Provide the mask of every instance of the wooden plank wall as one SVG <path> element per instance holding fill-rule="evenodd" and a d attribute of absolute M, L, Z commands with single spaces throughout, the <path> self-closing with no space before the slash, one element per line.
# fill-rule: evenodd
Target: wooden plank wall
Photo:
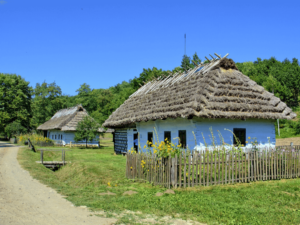
<path fill-rule="evenodd" d="M 114 150 L 116 153 L 120 153 L 127 152 L 127 142 L 128 144 L 127 137 L 127 130 L 123 129 L 124 130 L 117 130 L 115 131 L 114 140 Z"/>
<path fill-rule="evenodd" d="M 163 158 L 159 158 L 155 155 L 137 154 L 127 154 L 126 177 L 130 179 L 145 181 L 149 181 L 155 185 L 161 185 L 167 187 L 191 187 L 200 185 L 205 186 L 224 184 L 242 183 L 255 181 L 270 180 L 292 178 L 296 178 L 300 176 L 300 153 L 299 149 L 285 147 L 283 148 L 278 148 L 275 150 L 267 150 L 243 152 L 215 152 L 207 151 L 193 152 L 190 154 L 183 153 L 174 157 Z"/>

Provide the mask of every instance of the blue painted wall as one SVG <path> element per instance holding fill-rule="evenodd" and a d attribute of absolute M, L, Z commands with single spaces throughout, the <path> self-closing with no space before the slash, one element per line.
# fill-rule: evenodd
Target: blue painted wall
<path fill-rule="evenodd" d="M 171 131 L 171 138 L 174 143 L 178 143 L 178 139 L 173 139 L 178 137 L 178 130 L 186 130 L 187 138 L 187 145 L 189 149 L 193 149 L 195 146 L 195 139 L 192 132 L 194 131 L 197 145 L 204 144 L 204 138 L 207 145 L 212 145 L 212 136 L 209 128 L 212 127 L 213 133 L 216 139 L 215 143 L 219 145 L 220 141 L 218 130 L 223 138 L 225 143 L 229 144 L 233 144 L 233 134 L 225 129 L 233 130 L 233 128 L 246 128 L 246 137 L 256 138 L 259 144 L 268 144 L 268 137 L 270 137 L 271 143 L 275 145 L 275 131 L 274 120 L 253 119 L 245 120 L 217 119 L 205 119 L 197 118 L 189 120 L 181 118 L 176 119 L 158 120 L 154 121 L 136 123 L 136 129 L 127 129 L 128 149 L 133 148 L 133 134 L 138 132 L 140 136 L 140 144 L 142 148 L 146 143 L 148 138 L 147 133 L 153 131 L 155 136 L 154 127 L 155 127 L 158 134 L 159 141 L 164 141 L 164 131 Z"/>
<path fill-rule="evenodd" d="M 48 137 L 49 138 L 55 142 L 59 142 L 61 141 L 63 145 L 68 144 L 70 144 L 70 142 L 75 143 L 74 139 L 75 136 L 75 132 L 67 132 L 59 130 L 50 130 L 47 135 Z M 99 142 L 95 140 L 92 141 L 87 143 L 90 145 L 93 145 L 98 146 Z M 85 144 L 85 141 L 79 141 L 81 142 L 76 142 L 76 143 Z M 58 139 L 59 134 L 61 136 L 62 134 L 62 139 Z M 55 137 L 56 134 L 56 139 Z"/>

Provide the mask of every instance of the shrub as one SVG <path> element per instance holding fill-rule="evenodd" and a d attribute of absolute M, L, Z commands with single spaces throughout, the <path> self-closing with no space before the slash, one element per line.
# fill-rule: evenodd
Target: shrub
<path fill-rule="evenodd" d="M 19 144 L 23 144 L 24 145 L 27 140 L 28 142 L 28 137 L 33 145 L 44 146 L 53 146 L 54 144 L 54 142 L 50 139 L 39 134 L 22 134 L 17 137 L 18 141 Z"/>
<path fill-rule="evenodd" d="M 9 138 L 15 136 L 20 135 L 20 133 L 23 133 L 27 131 L 28 130 L 19 123 L 20 122 L 15 121 L 9 124 L 5 127 L 5 131 L 7 135 Z"/>
<path fill-rule="evenodd" d="M 298 120 L 297 123 L 296 121 L 294 126 L 295 132 L 296 134 L 300 134 L 300 120 Z"/>

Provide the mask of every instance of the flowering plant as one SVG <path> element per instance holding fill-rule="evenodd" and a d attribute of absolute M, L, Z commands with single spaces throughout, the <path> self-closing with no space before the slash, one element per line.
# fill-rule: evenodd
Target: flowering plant
<path fill-rule="evenodd" d="M 144 146 L 144 150 L 145 148 L 147 152 L 151 154 L 155 154 L 159 157 L 163 157 L 165 158 L 171 155 L 171 157 L 175 157 L 175 155 L 178 155 L 185 149 L 181 148 L 181 144 L 177 144 L 170 142 L 166 137 L 165 141 L 162 141 L 159 143 L 156 142 L 154 143 L 147 141 L 147 145 Z"/>

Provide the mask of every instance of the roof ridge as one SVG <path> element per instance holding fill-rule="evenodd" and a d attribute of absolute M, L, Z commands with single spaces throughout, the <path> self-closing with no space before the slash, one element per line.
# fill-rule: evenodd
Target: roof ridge
<path fill-rule="evenodd" d="M 153 81 L 153 80 L 148 81 L 146 84 L 139 88 L 136 92 L 132 94 L 129 98 L 140 95 L 149 93 L 150 92 L 154 91 L 161 87 L 162 84 L 166 85 L 165 87 L 171 86 L 180 81 L 187 80 L 190 76 L 194 76 L 195 74 L 199 74 L 198 75 L 207 73 L 214 67 L 229 55 L 228 53 L 223 57 L 215 53 L 214 54 L 219 58 L 214 58 L 211 56 L 213 58 L 212 60 L 206 59 L 210 62 L 205 64 L 205 60 L 194 68 L 187 71 L 184 71 L 180 73 L 178 72 L 174 74 L 174 76 L 168 75 L 170 76 L 164 77 L 160 76 Z M 163 83 L 166 82 L 165 84 Z"/>

